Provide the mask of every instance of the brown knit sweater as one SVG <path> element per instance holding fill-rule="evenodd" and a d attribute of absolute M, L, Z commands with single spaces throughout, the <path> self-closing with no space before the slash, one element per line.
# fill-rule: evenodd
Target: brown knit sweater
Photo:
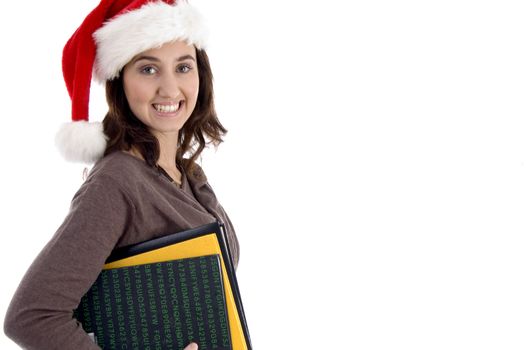
<path fill-rule="evenodd" d="M 239 254 L 238 243 L 230 221 L 207 182 L 206 177 L 199 166 L 192 174 L 183 174 L 183 185 L 179 189 L 154 168 L 147 166 L 145 162 L 123 152 L 115 152 L 105 157 L 95 164 L 87 179 L 73 198 L 70 210 L 62 225 L 34 261 L 21 282 L 9 306 L 4 323 L 4 330 L 7 335 L 25 349 L 51 350 L 56 349 L 66 350 L 71 349 L 78 350 L 99 349 L 72 316 L 72 312 L 78 305 L 81 298 L 96 279 L 106 259 L 114 248 L 139 242 L 220 220 L 225 224 L 231 250 L 236 266 Z"/>

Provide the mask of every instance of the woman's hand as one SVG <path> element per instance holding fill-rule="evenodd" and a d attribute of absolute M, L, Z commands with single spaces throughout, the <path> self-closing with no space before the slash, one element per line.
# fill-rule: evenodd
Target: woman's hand
<path fill-rule="evenodd" d="M 186 348 L 185 346 L 184 350 L 198 350 L 198 345 L 195 343 L 190 343 Z"/>

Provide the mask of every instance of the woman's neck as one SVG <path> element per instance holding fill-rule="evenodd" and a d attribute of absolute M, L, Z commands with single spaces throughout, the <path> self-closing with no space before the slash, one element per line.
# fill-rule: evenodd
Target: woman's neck
<path fill-rule="evenodd" d="M 166 170 L 177 170 L 176 164 L 177 144 L 177 135 L 168 137 L 165 135 L 159 135 L 157 137 L 159 144 L 159 158 L 157 164 L 162 167 Z"/>
<path fill-rule="evenodd" d="M 157 161 L 157 164 L 167 171 L 177 171 L 176 159 L 177 149 L 177 133 L 175 136 L 167 137 L 164 135 L 155 135 L 158 141 L 159 145 L 159 157 Z M 145 160 L 143 156 L 139 150 L 132 146 L 129 151 L 124 151 L 142 160 Z"/>
<path fill-rule="evenodd" d="M 177 147 L 177 143 L 167 142 L 164 138 L 163 140 L 158 138 L 159 144 L 159 157 L 156 166 L 161 168 L 162 172 L 169 177 L 171 181 L 180 187 L 182 183 L 182 173 L 178 168 L 176 162 Z M 140 151 L 138 151 L 133 145 L 129 151 L 124 151 L 144 161 L 145 160 Z"/>
<path fill-rule="evenodd" d="M 159 142 L 159 148 L 160 152 L 158 162 L 157 160 L 157 165 L 162 168 L 172 181 L 180 187 L 182 183 L 182 175 L 180 171 L 177 167 L 176 161 L 177 147 L 177 137 L 174 143 L 172 138 L 168 139 L 158 138 Z"/>

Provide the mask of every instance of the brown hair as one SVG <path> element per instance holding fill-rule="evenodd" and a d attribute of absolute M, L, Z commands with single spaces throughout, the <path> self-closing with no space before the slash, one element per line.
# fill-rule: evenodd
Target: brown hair
<path fill-rule="evenodd" d="M 178 148 L 175 161 L 189 173 L 193 170 L 194 163 L 206 146 L 211 143 L 217 146 L 223 141 L 222 137 L 228 132 L 218 120 L 214 105 L 213 92 L 213 77 L 207 54 L 204 50 L 196 50 L 196 57 L 199 79 L 199 88 L 197 102 L 191 115 L 178 134 Z M 104 155 L 120 150 L 129 150 L 133 147 L 139 151 L 148 165 L 156 166 L 160 153 L 159 144 L 155 136 L 151 134 L 146 125 L 135 116 L 131 110 L 125 95 L 121 72 L 119 77 L 106 82 L 106 97 L 109 109 L 103 121 L 104 132 L 108 138 L 108 142 Z M 189 155 L 189 159 L 184 161 L 182 156 Z"/>

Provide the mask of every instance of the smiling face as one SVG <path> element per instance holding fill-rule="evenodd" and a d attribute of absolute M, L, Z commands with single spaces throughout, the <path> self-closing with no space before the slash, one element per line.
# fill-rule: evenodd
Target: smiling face
<path fill-rule="evenodd" d="M 124 91 L 131 110 L 137 118 L 143 122 L 154 136 L 173 136 L 177 138 L 178 132 L 189 118 L 193 111 L 196 104 L 199 88 L 199 78 L 197 66 L 195 47 L 182 41 L 165 44 L 159 48 L 147 50 L 136 56 L 124 67 L 123 74 Z"/>

